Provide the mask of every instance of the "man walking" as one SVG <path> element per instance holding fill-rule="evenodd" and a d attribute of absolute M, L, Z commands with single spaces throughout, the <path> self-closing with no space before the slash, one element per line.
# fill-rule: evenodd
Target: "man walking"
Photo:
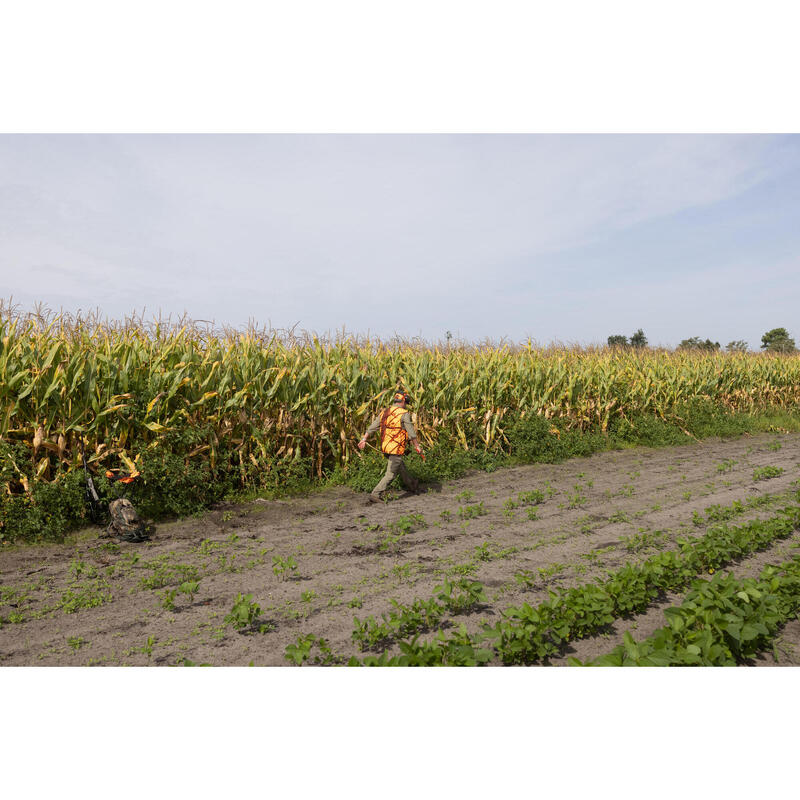
<path fill-rule="evenodd" d="M 406 443 L 409 439 L 417 453 L 422 454 L 410 416 L 406 408 L 411 398 L 404 392 L 397 392 L 394 396 L 392 405 L 375 418 L 358 444 L 360 450 L 365 449 L 367 438 L 380 429 L 380 440 L 381 450 L 387 458 L 388 462 L 386 471 L 382 479 L 369 496 L 369 502 L 376 502 L 382 498 L 384 492 L 395 477 L 399 474 L 406 487 L 413 492 L 418 492 L 419 482 L 409 474 L 403 462 L 403 456 L 405 452 Z"/>

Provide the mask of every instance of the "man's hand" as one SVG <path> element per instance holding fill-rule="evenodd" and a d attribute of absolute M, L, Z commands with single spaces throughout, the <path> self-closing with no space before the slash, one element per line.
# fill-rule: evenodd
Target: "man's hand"
<path fill-rule="evenodd" d="M 362 438 L 358 443 L 358 448 L 363 451 L 366 445 L 366 440 Z"/>

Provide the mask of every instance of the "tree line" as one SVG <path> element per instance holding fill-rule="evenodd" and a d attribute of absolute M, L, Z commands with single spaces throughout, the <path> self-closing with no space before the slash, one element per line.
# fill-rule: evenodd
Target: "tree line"
<path fill-rule="evenodd" d="M 780 327 L 766 332 L 761 339 L 761 349 L 767 352 L 794 353 L 797 349 L 794 339 L 790 336 L 786 328 Z M 610 335 L 607 340 L 609 347 L 628 347 L 639 348 L 648 346 L 648 339 L 641 328 L 629 337 L 620 334 Z M 721 349 L 720 342 L 694 336 L 680 341 L 678 349 L 687 350 L 716 351 Z M 749 343 L 743 340 L 733 340 L 724 347 L 727 352 L 749 352 Z"/>

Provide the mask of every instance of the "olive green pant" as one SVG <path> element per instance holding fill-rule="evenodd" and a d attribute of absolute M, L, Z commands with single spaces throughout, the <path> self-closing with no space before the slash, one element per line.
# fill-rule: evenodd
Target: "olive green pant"
<path fill-rule="evenodd" d="M 415 484 L 413 479 L 405 467 L 402 456 L 396 455 L 389 455 L 387 458 L 387 468 L 385 474 L 379 483 L 372 491 L 372 495 L 379 495 L 383 493 L 395 477 L 399 474 L 403 482 L 407 488 L 412 489 Z"/>

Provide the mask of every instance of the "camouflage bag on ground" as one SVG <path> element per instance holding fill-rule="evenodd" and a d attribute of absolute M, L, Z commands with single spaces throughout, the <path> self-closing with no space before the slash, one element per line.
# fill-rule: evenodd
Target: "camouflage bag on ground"
<path fill-rule="evenodd" d="M 106 530 L 106 535 L 130 542 L 141 542 L 149 538 L 150 534 L 149 527 L 141 520 L 132 504 L 129 500 L 123 498 L 110 501 L 109 510 L 111 521 Z"/>

